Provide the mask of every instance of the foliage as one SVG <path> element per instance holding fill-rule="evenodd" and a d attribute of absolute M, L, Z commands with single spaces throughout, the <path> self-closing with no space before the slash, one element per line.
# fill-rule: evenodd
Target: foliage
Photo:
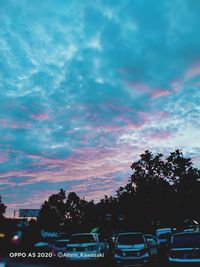
<path fill-rule="evenodd" d="M 138 161 L 133 162 L 131 166 L 132 174 L 128 182 L 125 186 L 118 189 L 115 197 L 111 196 L 106 196 L 96 204 L 92 201 L 89 202 L 79 197 L 76 193 L 72 192 L 66 197 L 64 189 L 57 194 L 51 196 L 42 206 L 40 214 L 40 222 L 42 226 L 59 229 L 62 224 L 75 225 L 80 229 L 80 225 L 87 225 L 88 227 L 97 226 L 108 231 L 113 230 L 117 231 L 123 228 L 131 228 L 149 231 L 161 224 L 164 226 L 176 226 L 188 219 L 200 220 L 200 212 L 196 207 L 199 202 L 200 192 L 200 171 L 194 167 L 190 158 L 185 158 L 181 150 L 176 150 L 165 158 L 160 153 L 155 155 L 147 149 L 140 157 Z"/>

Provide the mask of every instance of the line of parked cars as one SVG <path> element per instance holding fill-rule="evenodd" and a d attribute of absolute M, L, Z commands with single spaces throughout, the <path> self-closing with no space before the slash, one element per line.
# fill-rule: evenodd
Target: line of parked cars
<path fill-rule="evenodd" d="M 35 249 L 41 251 L 48 250 L 55 257 L 61 258 L 70 263 L 83 262 L 93 262 L 103 260 L 109 257 L 112 258 L 113 264 L 115 266 L 148 266 L 152 264 L 152 259 L 160 254 L 164 255 L 167 260 L 167 265 L 174 266 L 182 266 L 189 263 L 200 265 L 200 232 L 195 230 L 186 230 L 178 231 L 174 228 L 164 228 L 156 230 L 156 236 L 149 234 L 144 234 L 137 232 L 129 232 L 116 234 L 109 240 L 100 234 L 96 233 L 86 233 L 74 234 L 68 239 L 60 239 L 56 240 L 50 244 L 42 242 L 35 244 Z"/>
<path fill-rule="evenodd" d="M 87 233 L 73 234 L 69 240 L 67 239 L 56 240 L 50 244 L 43 242 L 39 242 L 34 245 L 35 251 L 49 251 L 54 257 L 58 257 L 72 263 L 77 262 L 81 262 L 86 261 L 90 262 L 99 261 L 111 258 L 116 266 L 130 266 L 134 265 L 141 266 L 147 265 L 151 262 L 151 258 L 153 255 L 153 249 L 155 250 L 157 246 L 157 242 L 153 236 L 149 234 L 145 235 L 141 233 L 135 232 L 119 233 L 115 238 L 109 240 L 102 235 L 97 233 Z"/>

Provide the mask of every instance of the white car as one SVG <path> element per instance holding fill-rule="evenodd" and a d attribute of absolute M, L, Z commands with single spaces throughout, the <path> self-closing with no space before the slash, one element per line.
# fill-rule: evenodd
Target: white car
<path fill-rule="evenodd" d="M 119 234 L 116 240 L 116 242 L 114 250 L 114 258 L 115 266 L 146 266 L 150 264 L 151 259 L 150 252 L 145 239 L 144 235 L 141 233 L 134 233 L 131 232 L 127 233 L 123 233 Z"/>
<path fill-rule="evenodd" d="M 104 238 L 100 235 L 96 233 L 82 233 L 80 234 L 73 234 L 70 239 L 68 244 L 67 247 L 66 253 L 64 255 L 67 260 L 71 262 L 80 261 L 96 261 L 104 259 L 107 255 L 109 250 L 109 246 L 106 239 Z"/>
<path fill-rule="evenodd" d="M 189 264 L 191 266 L 195 265 L 196 266 L 200 266 L 200 232 L 181 232 L 179 233 L 173 234 L 171 238 L 170 249 L 168 255 L 168 261 L 170 266 L 184 265 L 184 266 Z"/>

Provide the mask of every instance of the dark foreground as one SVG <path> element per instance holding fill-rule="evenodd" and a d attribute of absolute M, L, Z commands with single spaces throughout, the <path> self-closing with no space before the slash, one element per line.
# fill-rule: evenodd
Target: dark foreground
<path fill-rule="evenodd" d="M 69 263 L 62 261 L 64 262 L 51 261 L 49 260 L 45 262 L 40 261 L 40 262 L 33 261 L 31 262 L 27 260 L 16 260 L 8 258 L 3 258 L 5 259 L 1 259 L 0 263 L 0 267 L 54 267 L 52 266 L 61 267 L 72 267 L 70 266 L 77 267 L 115 267 L 115 264 L 111 261 L 113 260 L 107 260 L 97 263 L 76 263 L 72 265 L 68 264 Z M 168 267 L 168 265 L 165 261 L 157 259 L 154 259 L 151 265 L 151 267 Z"/>

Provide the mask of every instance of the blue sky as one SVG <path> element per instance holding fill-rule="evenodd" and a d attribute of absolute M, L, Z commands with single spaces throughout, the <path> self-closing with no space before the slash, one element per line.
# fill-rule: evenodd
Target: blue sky
<path fill-rule="evenodd" d="M 183 149 L 184 155 L 191 157 L 195 166 L 199 167 L 200 149 L 199 127 L 200 123 L 200 2 L 196 0 L 170 0 L 166 1 L 130 0 L 73 1 L 55 0 L 42 1 L 36 0 L 1 0 L 0 33 L 0 164 L 0 194 L 8 207 L 8 214 L 12 215 L 13 209 L 26 208 L 38 208 L 47 197 L 62 188 L 68 192 L 74 191 L 85 198 L 98 200 L 105 194 L 113 194 L 118 187 L 126 183 L 130 174 L 130 165 L 144 150 L 149 149 L 156 153 L 161 152 L 165 155 L 177 148 Z"/>

